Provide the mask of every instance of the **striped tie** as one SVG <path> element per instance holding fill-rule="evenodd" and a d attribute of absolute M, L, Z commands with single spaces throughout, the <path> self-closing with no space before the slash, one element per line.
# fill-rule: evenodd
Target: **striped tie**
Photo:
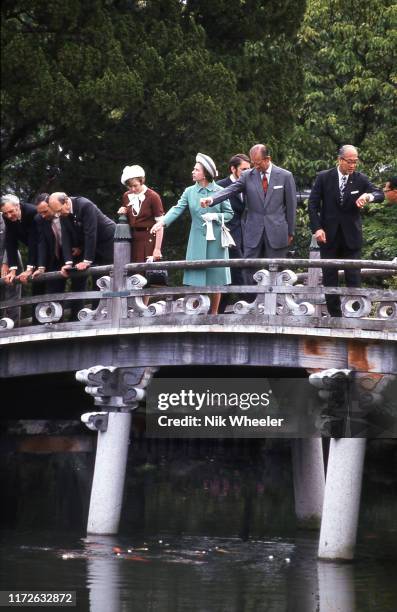
<path fill-rule="evenodd" d="M 341 207 L 343 205 L 343 201 L 344 195 L 345 190 L 348 177 L 347 175 L 343 175 L 341 179 L 340 188 L 340 203 Z"/>
<path fill-rule="evenodd" d="M 55 246 L 55 255 L 57 259 L 61 259 L 61 247 L 62 243 L 61 232 L 60 222 L 59 218 L 54 218 L 51 223 L 53 234 L 54 232 Z"/>

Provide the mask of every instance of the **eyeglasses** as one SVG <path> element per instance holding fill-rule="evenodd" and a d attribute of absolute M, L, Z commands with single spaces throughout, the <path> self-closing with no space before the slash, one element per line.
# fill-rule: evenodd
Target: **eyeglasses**
<path fill-rule="evenodd" d="M 387 188 L 389 189 L 383 188 L 383 192 L 386 193 L 391 191 L 395 191 L 397 189 L 393 188 Z"/>
<path fill-rule="evenodd" d="M 355 160 L 350 160 L 343 157 L 340 158 L 347 163 L 349 165 L 356 165 L 358 164 L 360 160 L 359 159 Z"/>

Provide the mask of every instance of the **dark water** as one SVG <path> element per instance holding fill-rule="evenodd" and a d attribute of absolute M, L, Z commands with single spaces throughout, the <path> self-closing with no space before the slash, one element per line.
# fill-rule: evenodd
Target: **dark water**
<path fill-rule="evenodd" d="M 77 590 L 77 609 L 95 612 L 116 612 L 124 610 L 172 612 L 315 612 L 394 612 L 397 608 L 397 481 L 395 471 L 395 446 L 374 454 L 370 444 L 367 455 L 356 559 L 353 565 L 317 562 L 318 533 L 297 530 L 294 514 L 290 460 L 288 444 L 252 442 L 239 444 L 191 443 L 182 444 L 136 443 L 134 458 L 130 457 L 120 536 L 84 536 L 92 458 L 89 454 L 25 455 L 8 456 L 9 468 L 12 462 L 14 488 L 6 493 L 5 502 L 9 509 L 2 508 L 3 529 L 1 533 L 1 588 L 11 590 Z"/>

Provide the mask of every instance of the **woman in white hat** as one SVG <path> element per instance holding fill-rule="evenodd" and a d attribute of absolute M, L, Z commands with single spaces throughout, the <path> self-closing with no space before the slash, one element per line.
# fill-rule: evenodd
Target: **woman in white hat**
<path fill-rule="evenodd" d="M 196 158 L 196 163 L 192 171 L 193 185 L 185 189 L 178 203 L 174 206 L 152 227 L 151 232 L 156 234 L 175 221 L 188 208 L 192 219 L 186 255 L 186 261 L 212 259 L 228 259 L 228 248 L 222 246 L 221 239 L 221 227 L 222 221 L 227 222 L 233 218 L 233 211 L 228 199 L 212 207 L 210 213 L 206 212 L 200 205 L 201 198 L 210 196 L 221 189 L 214 181 L 217 171 L 214 161 L 207 155 L 198 152 Z M 231 283 L 230 268 L 225 267 L 194 270 L 185 270 L 183 280 L 184 285 L 197 286 L 208 286 L 225 285 Z M 221 295 L 220 293 L 211 294 L 211 314 L 217 314 Z"/>
<path fill-rule="evenodd" d="M 160 195 L 145 185 L 145 171 L 140 165 L 132 165 L 124 168 L 121 178 L 121 183 L 128 187 L 128 191 L 123 194 L 121 207 L 118 211 L 118 214 L 126 214 L 131 228 L 132 241 L 131 260 L 134 263 L 146 262 L 150 258 L 158 261 L 161 257 L 161 248 L 163 236 L 163 231 L 158 232 L 154 238 L 150 231 L 154 224 L 162 218 L 164 214 L 164 210 Z"/>

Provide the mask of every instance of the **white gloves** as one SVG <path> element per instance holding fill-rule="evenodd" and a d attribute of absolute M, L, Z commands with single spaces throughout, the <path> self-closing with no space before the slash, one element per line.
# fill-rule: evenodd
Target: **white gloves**
<path fill-rule="evenodd" d="M 204 225 L 206 225 L 206 240 L 215 240 L 215 237 L 212 224 L 213 221 L 218 221 L 218 213 L 206 213 L 202 215 L 203 222 L 204 220 Z"/>
<path fill-rule="evenodd" d="M 206 213 L 202 215 L 202 219 L 206 222 L 211 221 L 218 221 L 218 213 Z"/>

